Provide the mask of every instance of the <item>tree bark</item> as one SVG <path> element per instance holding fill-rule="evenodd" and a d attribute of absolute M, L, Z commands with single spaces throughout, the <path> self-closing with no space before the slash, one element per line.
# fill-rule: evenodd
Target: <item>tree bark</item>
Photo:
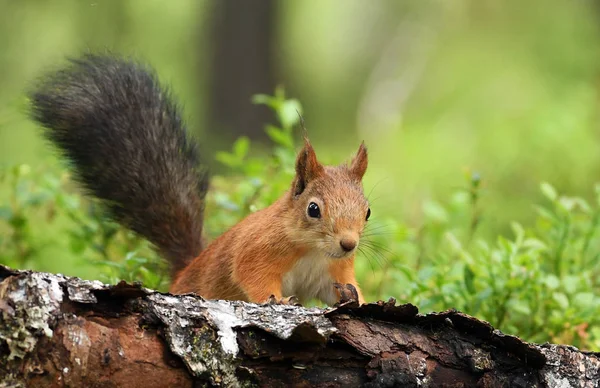
<path fill-rule="evenodd" d="M 370 387 L 598 387 L 600 383 L 600 362 L 597 354 L 583 352 L 566 345 L 534 345 L 495 330 L 487 323 L 453 310 L 423 315 L 412 304 L 396 305 L 393 300 L 358 306 L 352 300 L 330 309 L 307 308 L 281 305 L 259 305 L 235 301 L 209 301 L 193 295 L 174 296 L 123 283 L 112 286 L 58 275 L 14 270 L 0 266 L 0 387 L 26 386 L 37 387 L 145 387 L 239 386 Z"/>

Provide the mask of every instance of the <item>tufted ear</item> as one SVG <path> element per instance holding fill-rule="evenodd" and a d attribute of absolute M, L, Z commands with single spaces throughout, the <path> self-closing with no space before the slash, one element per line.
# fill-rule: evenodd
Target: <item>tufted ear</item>
<path fill-rule="evenodd" d="M 303 149 L 298 153 L 296 161 L 296 176 L 293 182 L 292 189 L 294 195 L 299 195 L 304 191 L 309 182 L 316 178 L 324 173 L 324 167 L 318 161 L 315 152 L 308 139 L 305 136 L 305 143 Z"/>
<path fill-rule="evenodd" d="M 365 146 L 363 141 L 360 146 L 355 157 L 351 160 L 350 170 L 351 174 L 355 176 L 358 180 L 362 180 L 367 168 L 368 164 L 368 159 L 367 150 Z"/>

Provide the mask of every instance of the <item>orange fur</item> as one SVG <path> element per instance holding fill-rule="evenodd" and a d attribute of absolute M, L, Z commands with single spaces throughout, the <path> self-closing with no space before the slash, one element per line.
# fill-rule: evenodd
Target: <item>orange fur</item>
<path fill-rule="evenodd" d="M 315 297 L 331 305 L 340 299 L 332 283 L 352 284 L 358 290 L 360 302 L 364 302 L 354 275 L 354 255 L 356 247 L 350 251 L 340 245 L 342 240 L 358 244 L 366 222 L 368 203 L 364 196 L 361 181 L 367 167 L 367 152 L 363 143 L 349 165 L 327 166 L 320 164 L 310 143 L 306 140 L 303 149 L 299 152 L 296 163 L 296 174 L 291 189 L 270 206 L 250 215 L 219 237 L 185 268 L 177 274 L 171 287 L 171 293 L 181 293 L 194 292 L 208 299 L 234 299 L 260 303 L 268 300 L 272 294 L 278 299 L 292 295 L 284 295 L 284 291 L 295 293 L 302 302 Z M 312 201 L 318 206 L 320 213 L 318 218 L 309 216 L 307 209 Z"/>

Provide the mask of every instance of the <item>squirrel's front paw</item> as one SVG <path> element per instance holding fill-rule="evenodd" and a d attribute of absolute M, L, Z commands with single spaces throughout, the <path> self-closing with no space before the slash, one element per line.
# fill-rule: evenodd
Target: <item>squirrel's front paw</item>
<path fill-rule="evenodd" d="M 277 298 L 273 295 L 272 295 L 267 299 L 266 303 L 269 304 L 287 305 L 296 306 L 302 306 L 299 301 L 297 297 L 293 296 L 278 298 Z"/>
<path fill-rule="evenodd" d="M 355 286 L 351 284 L 334 283 L 333 285 L 338 292 L 340 297 L 339 302 L 335 304 L 338 306 L 344 304 L 348 304 L 355 303 L 358 307 L 359 303 L 359 299 L 358 292 Z"/>

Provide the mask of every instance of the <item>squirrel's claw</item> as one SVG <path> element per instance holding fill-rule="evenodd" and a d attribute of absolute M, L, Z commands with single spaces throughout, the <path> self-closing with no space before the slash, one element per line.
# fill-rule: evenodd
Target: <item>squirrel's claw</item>
<path fill-rule="evenodd" d="M 358 307 L 359 301 L 358 293 L 354 285 L 348 284 L 334 283 L 333 285 L 338 292 L 340 297 L 339 302 L 335 305 L 338 306 L 344 304 L 348 304 L 355 303 Z"/>
<path fill-rule="evenodd" d="M 278 299 L 273 295 L 271 295 L 267 300 L 267 304 L 272 305 L 285 305 L 298 306 L 302 306 L 297 297 L 295 296 L 283 297 Z"/>

